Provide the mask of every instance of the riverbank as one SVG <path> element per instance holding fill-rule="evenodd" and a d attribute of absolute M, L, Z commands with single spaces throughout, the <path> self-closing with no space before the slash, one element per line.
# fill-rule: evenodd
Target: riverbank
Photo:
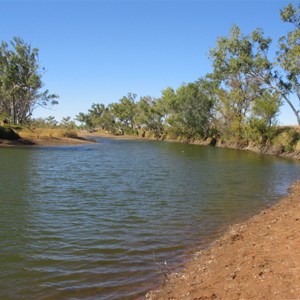
<path fill-rule="evenodd" d="M 241 224 L 231 226 L 227 232 L 210 246 L 207 250 L 196 253 L 192 261 L 188 262 L 184 271 L 179 274 L 171 274 L 160 289 L 148 293 L 146 298 L 150 300 L 163 299 L 270 299 L 299 299 L 300 289 L 300 182 L 296 182 L 291 187 L 288 195 L 278 203 Z"/>
<path fill-rule="evenodd" d="M 57 146 L 67 146 L 85 144 L 89 144 L 94 143 L 96 142 L 92 140 L 87 138 L 81 137 L 77 138 L 57 137 L 41 137 L 37 138 L 31 138 L 11 140 L 7 139 L 0 139 L 0 147 L 25 147 L 36 146 L 40 147 Z"/>
<path fill-rule="evenodd" d="M 287 152 L 272 146 L 271 145 L 267 146 L 246 145 L 242 145 L 231 143 L 219 142 L 212 139 L 200 140 L 195 140 L 175 139 L 165 138 L 163 141 L 183 143 L 206 146 L 211 146 L 223 148 L 233 149 L 252 152 L 258 154 L 269 155 L 290 158 L 300 160 L 300 151 L 295 151 Z M 83 138 L 96 137 L 104 137 L 118 139 L 137 140 L 163 140 L 154 137 L 149 136 L 145 137 L 134 135 L 114 135 L 109 133 L 96 131 L 98 132 L 79 132 L 77 135 Z"/>
<path fill-rule="evenodd" d="M 178 138 L 179 139 L 174 139 L 166 137 L 162 138 L 158 138 L 150 135 L 145 136 L 137 135 L 116 135 L 103 131 L 87 132 L 89 131 L 70 131 L 70 132 L 60 129 L 42 129 L 30 130 L 23 128 L 21 131 L 17 130 L 19 137 L 18 139 L 0 139 L 0 147 L 23 146 L 49 146 L 74 145 L 88 143 L 93 143 L 93 137 L 105 137 L 117 139 L 138 140 L 161 140 L 170 142 L 183 143 L 207 146 L 214 146 L 224 148 L 234 149 L 253 152 L 259 154 L 286 157 L 299 160 L 300 158 L 300 151 L 286 151 L 283 149 L 287 146 L 281 145 L 276 147 L 271 145 L 266 146 L 246 145 L 222 142 L 210 138 L 205 140 L 189 140 Z"/>

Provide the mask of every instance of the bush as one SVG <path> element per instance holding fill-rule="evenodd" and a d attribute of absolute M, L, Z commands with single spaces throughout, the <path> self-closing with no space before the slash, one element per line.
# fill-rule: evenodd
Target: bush
<path fill-rule="evenodd" d="M 245 132 L 245 139 L 254 143 L 257 145 L 264 145 L 269 141 L 273 139 L 276 134 L 277 130 L 275 126 L 271 126 L 267 125 L 265 121 L 263 119 L 253 118 L 249 120 L 249 124 L 247 124 Z"/>
<path fill-rule="evenodd" d="M 62 135 L 63 137 L 72 138 L 78 138 L 78 136 L 76 132 L 76 131 L 71 130 L 67 130 L 63 132 Z"/>
<path fill-rule="evenodd" d="M 276 150 L 282 152 L 292 152 L 299 148 L 299 141 L 300 135 L 298 131 L 294 128 L 282 128 L 273 140 L 273 146 L 274 144 Z"/>
<path fill-rule="evenodd" d="M 6 126 L 2 126 L 1 128 L 0 126 L 0 139 L 3 139 L 16 140 L 20 139 L 20 136 L 10 127 Z"/>

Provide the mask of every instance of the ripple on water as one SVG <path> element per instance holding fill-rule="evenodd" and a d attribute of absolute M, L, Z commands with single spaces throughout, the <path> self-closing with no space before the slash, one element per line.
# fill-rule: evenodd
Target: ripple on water
<path fill-rule="evenodd" d="M 174 269 L 185 256 L 188 249 L 198 244 L 202 245 L 215 236 L 227 225 L 255 213 L 283 194 L 291 182 L 299 178 L 299 164 L 290 160 L 274 158 L 216 148 L 156 142 L 101 139 L 101 144 L 72 147 L 63 147 L 32 149 L 0 149 L 1 170 L 7 175 L 0 183 L 0 209 L 2 213 L 0 220 L 1 271 L 0 278 L 0 298 L 7 299 L 121 299 L 132 299 L 142 294 L 163 277 L 163 268 Z"/>

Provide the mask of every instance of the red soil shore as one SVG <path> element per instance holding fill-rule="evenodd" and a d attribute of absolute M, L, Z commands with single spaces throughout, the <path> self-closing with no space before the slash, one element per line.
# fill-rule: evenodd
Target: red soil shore
<path fill-rule="evenodd" d="M 209 299 L 279 299 L 300 299 L 300 182 L 296 182 L 290 189 L 290 193 L 277 204 L 253 217 L 244 223 L 232 226 L 223 237 L 214 242 L 209 249 L 195 254 L 193 261 L 189 262 L 182 274 L 172 274 L 160 289 L 148 293 L 146 299 L 187 299 L 200 300 Z"/>

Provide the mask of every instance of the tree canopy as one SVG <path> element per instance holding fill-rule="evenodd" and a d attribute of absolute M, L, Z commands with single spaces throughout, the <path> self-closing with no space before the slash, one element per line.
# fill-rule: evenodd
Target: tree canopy
<path fill-rule="evenodd" d="M 48 90 L 41 91 L 43 85 L 41 68 L 38 61 L 38 54 L 39 50 L 36 48 L 32 48 L 30 44 L 25 43 L 20 37 L 14 37 L 10 43 L 2 42 L 0 46 L 0 115 L 8 121 L 8 122 L 18 124 L 23 123 L 31 116 L 34 109 L 40 106 L 45 107 L 51 105 L 57 104 L 57 100 L 58 96 L 54 94 L 50 94 Z"/>
<path fill-rule="evenodd" d="M 279 41 L 279 49 L 277 53 L 277 59 L 280 66 L 284 74 L 280 78 L 278 86 L 282 92 L 282 95 L 289 105 L 294 113 L 297 119 L 298 125 L 300 125 L 300 115 L 299 111 L 300 101 L 300 3 L 297 8 L 290 4 L 280 11 L 281 18 L 283 22 L 291 24 L 293 29 L 286 34 L 287 35 L 281 37 Z M 296 95 L 298 100 L 298 104 L 296 105 L 288 98 L 292 95 Z"/>
<path fill-rule="evenodd" d="M 106 106 L 101 103 L 93 103 L 87 113 L 80 112 L 75 118 L 83 128 L 90 130 L 101 129 L 116 134 L 130 134 L 147 135 L 162 138 L 166 137 L 187 139 L 189 140 L 214 138 L 229 142 L 246 144 L 253 143 L 265 144 L 272 140 L 276 131 L 279 109 L 284 101 L 288 103 L 300 125 L 300 4 L 296 7 L 290 3 L 280 11 L 281 20 L 292 27 L 279 41 L 275 59 L 270 59 L 269 55 L 272 39 L 266 36 L 262 29 L 256 29 L 245 36 L 237 25 L 233 26 L 228 35 L 219 37 L 209 54 L 212 64 L 212 71 L 195 81 L 180 85 L 177 89 L 169 87 L 163 90 L 158 98 L 143 96 L 138 99 L 136 94 L 130 92 L 117 101 Z M 14 38 L 10 44 L 3 42 L 0 47 L 0 114 L 13 123 L 24 123 L 36 107 L 57 104 L 57 96 L 41 90 L 43 86 L 41 69 L 38 62 L 38 49 L 32 47 L 20 38 Z M 61 126 L 75 126 L 68 117 L 63 119 Z M 45 120 L 46 124 L 58 125 L 54 119 Z M 294 96 L 298 99 L 298 103 L 294 103 Z"/>
<path fill-rule="evenodd" d="M 215 48 L 211 49 L 210 54 L 213 64 L 213 73 L 209 75 L 219 85 L 216 89 L 217 98 L 216 114 L 218 127 L 223 137 L 228 138 L 234 136 L 235 139 L 241 140 L 246 138 L 249 125 L 260 124 L 260 128 L 264 127 L 265 130 L 275 122 L 280 103 L 277 91 L 270 89 L 269 83 L 272 79 L 272 64 L 267 57 L 268 49 L 272 39 L 266 38 L 261 30 L 254 30 L 250 36 L 243 36 L 239 27 L 235 25 L 231 30 L 228 37 L 220 37 Z M 269 107 L 274 107 L 271 115 Z"/>

